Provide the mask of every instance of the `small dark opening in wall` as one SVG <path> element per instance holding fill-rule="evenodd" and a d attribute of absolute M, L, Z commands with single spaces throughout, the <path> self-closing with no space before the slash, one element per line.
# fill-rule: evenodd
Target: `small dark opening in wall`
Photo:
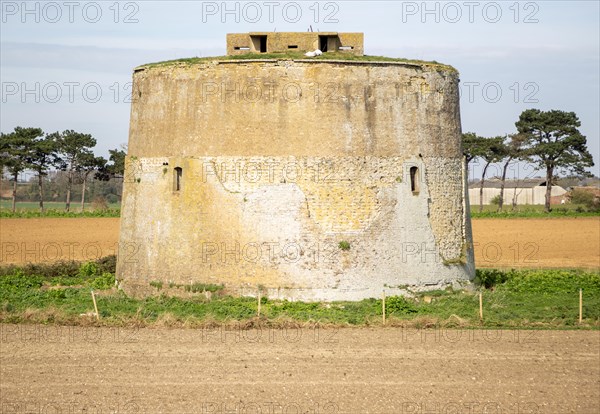
<path fill-rule="evenodd" d="M 320 43 L 319 49 L 323 52 L 327 52 L 328 50 L 328 37 L 326 36 L 319 36 L 319 45 Z"/>
<path fill-rule="evenodd" d="M 234 50 L 243 50 L 245 51 L 250 50 L 250 47 L 244 46 L 238 47 L 240 46 L 236 46 L 235 48 L 234 46 Z"/>
<path fill-rule="evenodd" d="M 339 38 L 338 36 L 332 36 L 320 35 L 319 38 L 319 49 L 324 53 L 329 51 L 331 52 L 335 52 L 338 48 L 340 43 Z"/>
<path fill-rule="evenodd" d="M 174 177 L 173 190 L 175 191 L 179 191 L 181 190 L 182 180 L 182 169 L 181 167 L 178 167 L 174 168 Z"/>
<path fill-rule="evenodd" d="M 414 194 L 418 194 L 419 190 L 418 183 L 418 167 L 414 166 L 410 168 L 410 176 L 411 190 Z"/>
<path fill-rule="evenodd" d="M 341 46 L 340 45 L 339 50 L 353 50 L 353 46 Z"/>
<path fill-rule="evenodd" d="M 288 45 L 288 49 L 297 49 L 298 47 L 298 45 Z"/>
<path fill-rule="evenodd" d="M 260 40 L 260 49 L 261 53 L 266 53 L 267 51 L 267 38 L 266 36 L 262 36 Z"/>

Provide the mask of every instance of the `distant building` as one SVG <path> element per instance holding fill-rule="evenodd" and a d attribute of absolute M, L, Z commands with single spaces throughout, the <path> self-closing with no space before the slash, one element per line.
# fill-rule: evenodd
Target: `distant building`
<path fill-rule="evenodd" d="M 510 204 L 516 196 L 516 205 L 528 205 L 536 204 L 540 205 L 545 203 L 546 185 L 546 180 L 541 178 L 535 178 L 533 179 L 511 180 L 505 180 L 504 195 L 504 204 Z M 491 200 L 500 195 L 501 180 L 497 178 L 485 179 L 483 191 L 483 205 L 491 204 Z M 469 199 L 471 204 L 476 205 L 480 204 L 480 190 L 481 182 L 477 181 L 469 184 Z M 551 191 L 551 204 L 560 204 L 567 191 L 563 188 L 553 184 Z"/>

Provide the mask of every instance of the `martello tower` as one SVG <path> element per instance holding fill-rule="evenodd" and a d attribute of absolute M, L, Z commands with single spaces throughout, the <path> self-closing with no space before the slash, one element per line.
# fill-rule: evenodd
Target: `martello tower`
<path fill-rule="evenodd" d="M 227 35 L 227 57 L 190 59 L 140 66 L 133 71 L 134 88 L 121 224 L 121 253 L 118 259 L 117 276 L 125 290 L 143 295 L 151 281 L 186 283 L 217 283 L 242 293 L 261 285 L 269 296 L 320 300 L 357 299 L 379 296 L 383 288 L 393 294 L 410 289 L 430 289 L 470 280 L 474 272 L 465 172 L 462 155 L 457 71 L 441 64 L 364 56 L 362 33 L 257 33 Z M 307 58 L 304 53 L 320 49 L 321 55 Z"/>

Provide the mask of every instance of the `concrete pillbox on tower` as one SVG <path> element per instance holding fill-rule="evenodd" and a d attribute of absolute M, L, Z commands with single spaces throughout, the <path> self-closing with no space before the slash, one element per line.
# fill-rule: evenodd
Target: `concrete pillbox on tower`
<path fill-rule="evenodd" d="M 227 55 L 235 55 L 251 53 L 273 53 L 296 52 L 303 52 L 312 51 L 318 49 L 325 53 L 330 52 L 341 52 L 350 54 L 356 56 L 363 56 L 364 51 L 363 46 L 363 33 L 314 32 L 303 32 L 299 33 L 289 32 L 249 32 L 251 33 L 233 34 L 227 34 Z"/>

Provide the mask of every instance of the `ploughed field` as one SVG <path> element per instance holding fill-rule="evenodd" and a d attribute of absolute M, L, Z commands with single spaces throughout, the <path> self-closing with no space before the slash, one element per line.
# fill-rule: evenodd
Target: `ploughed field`
<path fill-rule="evenodd" d="M 0 324 L 0 413 L 268 413 L 272 414 L 299 413 L 597 413 L 600 407 L 600 338 L 598 330 L 507 330 L 382 327 L 330 328 L 300 323 L 298 328 L 246 328 L 242 322 L 207 328 L 176 329 L 158 324 L 153 328 L 97 327 L 90 318 L 89 326 Z M 478 267 L 569 267 L 600 268 L 600 218 L 555 219 L 473 219 L 476 259 Z M 120 219 L 108 218 L 47 218 L 39 219 L 0 219 L 1 264 L 63 260 L 91 260 L 116 253 Z"/>
<path fill-rule="evenodd" d="M 381 328 L 224 330 L 217 329 L 154 329 L 79 327 L 44 325 L 0 325 L 0 402 L 5 413 L 68 413 L 83 412 L 106 413 L 386 413 L 598 413 L 600 397 L 600 344 L 597 331 L 560 331 L 510 330 L 506 331 Z"/>
<path fill-rule="evenodd" d="M 595 269 L 600 268 L 600 217 L 581 217 L 575 218 L 530 219 L 476 219 L 472 220 L 476 263 L 477 267 L 498 268 L 522 267 L 539 268 L 580 268 Z M 84 261 L 115 254 L 118 244 L 119 218 L 40 218 L 10 219 L 0 219 L 0 264 L 70 260 Z M 123 246 L 126 252 L 130 246 Z"/>

